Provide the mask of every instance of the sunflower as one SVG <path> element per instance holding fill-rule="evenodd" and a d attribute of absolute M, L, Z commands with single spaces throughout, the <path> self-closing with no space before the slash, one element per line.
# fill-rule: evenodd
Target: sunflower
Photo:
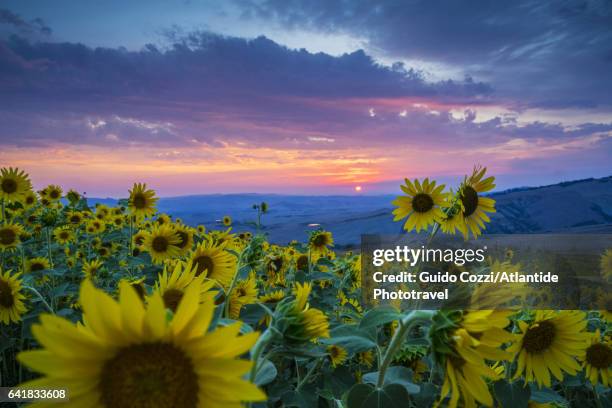
<path fill-rule="evenodd" d="M 23 232 L 23 228 L 20 224 L 9 222 L 0 227 L 0 250 L 12 250 L 17 247 L 20 242 L 20 237 Z"/>
<path fill-rule="evenodd" d="M 232 219 L 231 217 L 226 215 L 222 218 L 222 222 L 224 226 L 231 226 L 232 224 Z"/>
<path fill-rule="evenodd" d="M 313 285 L 309 282 L 305 282 L 304 284 L 296 283 L 293 292 L 295 299 L 292 301 L 278 306 L 279 314 L 287 319 L 288 324 L 284 325 L 284 334 L 287 341 L 291 343 L 299 343 L 316 340 L 318 338 L 325 338 L 329 337 L 329 323 L 327 317 L 321 310 L 314 308 L 310 308 L 308 301 Z"/>
<path fill-rule="evenodd" d="M 612 363 L 612 343 L 609 338 L 603 339 L 602 340 L 599 329 L 595 333 L 590 333 L 590 343 L 587 348 L 582 366 L 585 368 L 585 375 L 595 387 L 600 377 L 602 386 L 609 387 L 612 382 L 612 373 L 611 369 Z"/>
<path fill-rule="evenodd" d="M 172 222 L 170 216 L 169 216 L 166 214 L 159 214 L 156 220 L 157 224 L 161 225 L 168 224 Z"/>
<path fill-rule="evenodd" d="M 239 318 L 240 312 L 243 306 L 250 304 L 254 304 L 257 300 L 258 293 L 256 279 L 254 275 L 250 275 L 247 279 L 238 281 L 230 295 L 229 302 L 230 302 L 229 309 L 230 313 L 229 317 L 236 320 Z"/>
<path fill-rule="evenodd" d="M 87 261 L 83 263 L 82 271 L 85 276 L 89 279 L 95 279 L 98 275 L 102 266 L 103 266 L 103 262 L 100 260 L 94 259 L 96 260 Z"/>
<path fill-rule="evenodd" d="M 88 221 L 86 227 L 86 231 L 90 234 L 98 234 L 103 233 L 106 229 L 106 224 L 103 222 L 97 219 L 93 219 L 93 220 Z"/>
<path fill-rule="evenodd" d="M 30 273 L 33 272 L 46 270 L 50 269 L 50 264 L 47 258 L 41 257 L 36 257 L 34 258 L 28 259 L 26 262 L 26 272 Z"/>
<path fill-rule="evenodd" d="M 304 271 L 308 271 L 309 266 L 309 262 L 308 255 L 300 253 L 296 253 L 295 258 L 295 266 L 297 270 Z"/>
<path fill-rule="evenodd" d="M 171 225 L 164 224 L 155 226 L 147 235 L 143 244 L 144 249 L 149 252 L 153 263 L 157 264 L 169 259 L 176 258 L 180 255 L 180 248 L 177 246 L 180 242 L 180 238 Z"/>
<path fill-rule="evenodd" d="M 19 362 L 34 371 L 41 373 L 43 377 L 21 385 L 25 388 L 68 388 L 72 405 L 110 408 L 135 407 L 169 408 L 174 407 L 240 407 L 244 401 L 265 401 L 266 395 L 254 385 L 242 379 L 252 366 L 252 362 L 238 358 L 251 348 L 257 339 L 258 333 L 239 335 L 241 322 L 209 331 L 214 309 L 212 294 L 200 305 L 198 287 L 189 287 L 173 318 L 168 318 L 161 297 L 157 294 L 152 295 L 146 308 L 134 290 L 127 284 L 122 284 L 118 303 L 101 290 L 95 289 L 91 282 L 86 281 L 81 285 L 80 300 L 84 316 L 84 324 L 75 324 L 58 316 L 42 315 L 40 324 L 33 325 L 32 332 L 43 349 L 23 352 L 18 355 Z"/>
<path fill-rule="evenodd" d="M 280 249 L 276 249 L 269 252 L 266 256 L 263 261 L 267 275 L 269 283 L 273 285 L 285 285 L 285 274 L 289 261 L 289 260 L 284 251 Z"/>
<path fill-rule="evenodd" d="M 216 244 L 208 240 L 204 240 L 191 252 L 188 258 L 189 262 L 194 266 L 196 275 L 204 275 L 209 279 L 215 280 L 220 283 L 223 287 L 228 287 L 232 280 L 236 271 L 236 258 L 225 250 L 227 244 Z"/>
<path fill-rule="evenodd" d="M 259 297 L 259 302 L 269 304 L 275 304 L 279 302 L 285 298 L 285 294 L 283 290 L 281 289 L 277 289 L 279 290 L 272 291 L 263 295 Z"/>
<path fill-rule="evenodd" d="M 76 227 L 80 226 L 83 222 L 84 221 L 84 217 L 82 213 L 78 211 L 77 211 L 72 210 L 67 213 L 66 218 L 69 224 L 75 227 Z"/>
<path fill-rule="evenodd" d="M 329 345 L 326 349 L 328 355 L 329 355 L 332 367 L 336 367 L 343 364 L 342 363 L 347 359 L 348 353 L 346 349 L 340 346 L 336 345 Z"/>
<path fill-rule="evenodd" d="M 514 355 L 510 352 L 501 349 L 502 345 L 509 343 L 516 340 L 516 336 L 504 329 L 510 325 L 510 321 L 509 317 L 515 312 L 511 311 L 497 310 L 472 310 L 463 312 L 459 324 L 478 344 L 474 348 L 481 356 L 487 359 L 499 361 L 504 360 L 511 360 Z"/>
<path fill-rule="evenodd" d="M 64 245 L 68 244 L 73 241 L 75 237 L 73 231 L 70 229 L 66 227 L 59 227 L 54 230 L 54 235 L 55 239 L 60 245 Z"/>
<path fill-rule="evenodd" d="M 603 277 L 608 280 L 612 279 L 612 249 L 608 249 L 602 256 L 600 261 L 601 273 L 602 277 Z"/>
<path fill-rule="evenodd" d="M 492 379 L 497 378 L 497 373 L 485 363 L 484 359 L 473 349 L 478 343 L 464 328 L 455 330 L 451 338 L 451 352 L 446 354 L 443 360 L 445 371 L 444 380 L 441 392 L 440 399 L 444 400 L 450 393 L 450 398 L 446 406 L 453 408 L 457 407 L 459 400 L 463 399 L 463 405 L 467 407 L 477 407 L 475 400 L 486 406 L 493 406 L 493 400 L 485 380 L 487 378 Z"/>
<path fill-rule="evenodd" d="M 158 200 L 155 196 L 155 190 L 147 189 L 146 184 L 135 183 L 132 189 L 129 191 L 130 195 L 128 201 L 128 207 L 130 214 L 140 219 L 152 216 L 156 211 L 155 207 Z"/>
<path fill-rule="evenodd" d="M 38 200 L 36 195 L 33 191 L 30 191 L 26 192 L 23 199 L 22 198 L 22 203 L 25 209 L 29 209 L 34 207 L 36 204 Z"/>
<path fill-rule="evenodd" d="M 550 388 L 551 384 L 550 372 L 559 380 L 563 380 L 563 370 L 573 376 L 581 369 L 575 358 L 584 358 L 589 333 L 584 332 L 587 324 L 584 313 L 574 310 L 555 311 L 549 310 L 537 310 L 533 322 L 519 321 L 520 339 L 507 350 L 517 353 L 517 367 L 515 379 L 524 373 L 527 382 L 536 381 L 539 387 L 543 385 Z"/>
<path fill-rule="evenodd" d="M 446 197 L 443 192 L 445 185 L 436 186 L 436 182 L 425 178 L 421 184 L 417 178 L 413 183 L 410 179 L 405 179 L 405 185 L 399 186 L 407 196 L 400 196 L 391 203 L 398 207 L 393 212 L 395 222 L 408 217 L 403 227 L 407 231 L 414 229 L 418 232 L 422 229 L 427 229 L 429 225 L 433 224 L 443 219 L 444 215 L 442 208 L 446 203 Z"/>
<path fill-rule="evenodd" d="M 27 310 L 23 302 L 25 297 L 21 292 L 21 281 L 19 278 L 21 274 L 19 273 L 12 275 L 9 270 L 3 273 L 0 269 L 0 323 L 7 325 L 11 322 L 18 323 L 21 319 L 21 315 Z"/>
<path fill-rule="evenodd" d="M 114 216 L 112 217 L 111 222 L 117 230 L 118 229 L 122 229 L 125 223 L 125 219 L 123 215 L 118 215 L 120 216 Z"/>
<path fill-rule="evenodd" d="M 136 247 L 140 248 L 144 244 L 147 234 L 147 232 L 143 230 L 139 230 L 139 231 L 135 233 L 132 237 L 132 243 L 134 247 Z"/>
<path fill-rule="evenodd" d="M 44 190 L 45 194 L 45 198 L 46 198 L 52 202 L 60 200 L 62 196 L 63 192 L 62 188 L 60 186 L 56 185 L 48 185 Z"/>
<path fill-rule="evenodd" d="M 357 353 L 357 359 L 359 363 L 360 364 L 365 366 L 369 368 L 373 366 L 375 360 L 375 356 L 372 350 L 367 350 L 369 351 L 364 351 Z"/>
<path fill-rule="evenodd" d="M 450 210 L 440 222 L 440 229 L 445 233 L 451 235 L 455 235 L 457 231 L 461 232 L 463 236 L 467 238 L 468 234 L 467 226 L 464 218 L 462 210 L 454 209 L 456 210 Z"/>
<path fill-rule="evenodd" d="M 458 195 L 461 202 L 462 214 L 468 231 L 475 237 L 479 236 L 485 228 L 484 222 L 491 222 L 487 214 L 496 212 L 495 207 L 495 200 L 485 197 L 480 196 L 479 193 L 490 191 L 495 187 L 493 176 L 483 179 L 486 172 L 486 167 L 475 167 L 471 176 L 465 178 L 459 189 Z"/>
<path fill-rule="evenodd" d="M 31 183 L 28 176 L 24 171 L 14 168 L 9 167 L 0 169 L 0 199 L 11 202 L 16 201 L 21 201 L 31 190 Z"/>
<path fill-rule="evenodd" d="M 189 264 L 177 263 L 169 275 L 167 265 L 158 277 L 158 281 L 156 282 L 154 291 L 160 295 L 166 308 L 176 312 L 178 306 L 186 292 L 187 288 L 191 286 L 196 286 L 200 288 L 200 298 L 203 302 L 208 295 L 207 293 L 213 285 L 212 281 L 204 283 L 204 275 L 196 276 L 194 268 Z"/>
<path fill-rule="evenodd" d="M 206 227 L 203 225 L 199 225 L 198 224 L 197 229 L 198 234 L 202 235 L 203 234 L 206 232 Z"/>
<path fill-rule="evenodd" d="M 147 294 L 147 290 L 145 284 L 145 276 L 140 278 L 123 278 L 119 281 L 118 290 L 124 283 L 132 287 L 136 292 L 139 298 L 143 301 L 145 301 Z"/>
<path fill-rule="evenodd" d="M 312 232 L 309 238 L 309 248 L 312 253 L 317 254 L 321 254 L 327 251 L 328 247 L 334 245 L 333 237 L 331 232 L 320 230 Z"/>
<path fill-rule="evenodd" d="M 192 248 L 194 243 L 194 234 L 192 228 L 187 226 L 175 223 L 173 226 L 181 241 L 177 245 L 180 250 L 180 255 L 183 256 L 187 254 Z"/>
<path fill-rule="evenodd" d="M 67 192 L 66 197 L 67 201 L 68 200 L 71 205 L 76 205 L 79 201 L 81 199 L 81 195 L 76 190 L 72 189 L 71 189 Z"/>

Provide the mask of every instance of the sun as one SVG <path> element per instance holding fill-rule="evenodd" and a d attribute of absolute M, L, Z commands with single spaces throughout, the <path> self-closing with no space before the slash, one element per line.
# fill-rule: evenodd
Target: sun
<path fill-rule="evenodd" d="M 362 190 L 362 186 L 360 185 L 358 185 L 354 187 L 354 190 L 357 192 L 361 192 Z"/>

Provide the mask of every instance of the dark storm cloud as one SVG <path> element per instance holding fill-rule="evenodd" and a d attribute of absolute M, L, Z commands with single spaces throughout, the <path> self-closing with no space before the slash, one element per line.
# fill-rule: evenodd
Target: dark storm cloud
<path fill-rule="evenodd" d="M 525 0 L 504 2 L 483 0 L 442 2 L 422 0 L 407 1 L 401 0 L 378 1 L 304 0 L 238 0 L 245 17 L 279 22 L 287 27 L 346 34 L 365 39 L 367 47 L 391 58 L 416 59 L 447 64 L 491 83 L 496 90 L 514 100 L 516 106 L 567 107 L 589 107 L 612 104 L 612 75 L 612 2 L 604 0 L 583 0 L 555 1 Z"/>
<path fill-rule="evenodd" d="M 21 16 L 6 9 L 0 9 L 0 36 L 9 32 L 15 33 L 19 33 L 23 35 L 27 35 L 36 33 L 45 35 L 46 37 L 52 33 L 51 27 L 50 29 L 41 18 L 35 18 L 29 21 L 24 20 Z"/>
<path fill-rule="evenodd" d="M 466 78 L 462 81 L 427 82 L 420 73 L 398 64 L 388 67 L 377 64 L 362 50 L 337 57 L 286 48 L 264 37 L 249 40 L 221 36 L 205 32 L 195 32 L 182 37 L 172 36 L 170 45 L 163 47 L 148 45 L 138 52 L 119 48 L 92 48 L 82 44 L 33 41 L 14 35 L 0 42 L 0 95 L 5 103 L 3 115 L 4 128 L 0 135 L 0 140 L 21 144 L 38 143 L 57 137 L 67 143 L 108 144 L 147 142 L 163 145 L 198 142 L 215 145 L 215 134 L 238 139 L 250 139 L 259 143 L 290 140 L 295 136 L 261 134 L 263 128 L 270 126 L 291 128 L 294 124 L 329 123 L 346 120 L 351 121 L 357 116 L 352 109 L 361 109 L 364 117 L 368 106 L 343 106 L 345 100 L 363 100 L 393 98 L 427 98 L 449 103 L 482 102 L 491 97 L 493 91 L 487 84 Z M 226 125 L 238 119 L 243 127 L 229 129 Z M 102 120 L 105 126 L 90 127 L 89 120 Z"/>
<path fill-rule="evenodd" d="M 15 90 L 25 93 L 52 93 L 56 98 L 73 93 L 98 93 L 102 95 L 149 95 L 154 94 L 173 95 L 187 99 L 263 92 L 273 95 L 290 95 L 296 97 L 373 97 L 436 96 L 442 98 L 473 98 L 491 94 L 491 88 L 486 84 L 467 78 L 463 81 L 426 82 L 421 74 L 400 64 L 389 67 L 379 65 L 361 50 L 338 57 L 310 53 L 304 50 L 291 50 L 263 37 L 251 40 L 223 37 L 211 33 L 199 32 L 190 34 L 163 50 L 151 45 L 138 52 L 121 49 L 99 48 L 93 49 L 81 44 L 65 43 L 33 43 L 15 36 L 4 42 L 5 51 L 2 55 L 1 66 L 11 65 L 9 54 L 28 63 L 47 61 L 47 70 L 34 73 L 26 67 L 12 77 L 16 81 L 22 81 L 24 86 Z"/>

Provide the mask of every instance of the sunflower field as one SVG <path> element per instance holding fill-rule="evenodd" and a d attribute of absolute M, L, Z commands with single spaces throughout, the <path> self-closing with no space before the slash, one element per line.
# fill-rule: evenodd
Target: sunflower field
<path fill-rule="evenodd" d="M 93 407 L 316 407 L 359 408 L 382 407 L 612 407 L 611 378 L 612 350 L 608 311 L 548 310 L 422 310 L 402 311 L 392 306 L 366 308 L 363 303 L 361 257 L 358 253 L 335 251 L 332 233 L 319 228 L 282 246 L 269 243 L 261 227 L 261 215 L 268 210 L 266 203 L 257 204 L 257 231 L 234 231 L 229 213 L 215 230 L 189 225 L 156 210 L 157 194 L 143 184 L 135 184 L 115 206 L 91 205 L 77 192 L 53 184 L 35 193 L 28 175 L 18 168 L 0 169 L 0 386 L 30 389 L 67 389 L 69 398 L 56 406 Z M 478 166 L 452 189 L 431 180 L 405 180 L 391 216 L 402 222 L 406 233 L 455 234 L 474 239 L 484 232 L 496 202 L 485 194 L 494 188 L 494 179 Z M 601 257 L 601 272 L 607 280 L 612 276 L 612 250 Z M 48 406 L 50 401 L 36 401 L 32 406 Z"/>

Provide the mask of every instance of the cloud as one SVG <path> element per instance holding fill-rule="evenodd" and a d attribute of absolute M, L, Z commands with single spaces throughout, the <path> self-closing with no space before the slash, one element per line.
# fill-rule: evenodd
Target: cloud
<path fill-rule="evenodd" d="M 478 0 L 466 2 L 396 1 L 378 1 L 358 0 L 349 2 L 321 0 L 317 1 L 239 0 L 235 3 L 241 8 L 245 19 L 259 19 L 271 25 L 274 21 L 288 29 L 298 29 L 350 35 L 363 40 L 367 49 L 384 58 L 435 63 L 473 76 L 489 83 L 502 95 L 511 98 L 517 106 L 537 106 L 550 108 L 608 106 L 612 105 L 612 98 L 607 90 L 612 88 L 612 46 L 612 3 L 606 1 L 572 0 L 563 2 L 528 0 L 497 2 Z"/>
<path fill-rule="evenodd" d="M 337 56 L 290 49 L 265 38 L 243 39 L 196 31 L 184 35 L 170 35 L 171 41 L 163 46 L 149 45 L 137 51 L 120 48 L 95 48 L 75 43 L 33 40 L 14 35 L 0 41 L 0 147 L 0 161 L 34 169 L 35 174 L 48 177 L 56 173 L 89 176 L 104 174 L 104 184 L 142 176 L 172 179 L 172 192 L 177 176 L 185 172 L 192 183 L 214 177 L 216 185 L 223 186 L 222 177 L 230 177 L 234 189 L 251 179 L 264 186 L 282 172 L 274 188 L 298 179 L 296 186 L 337 185 L 350 183 L 385 182 L 402 176 L 455 175 L 482 160 L 510 173 L 521 170 L 514 163 L 543 160 L 549 169 L 562 163 L 583 163 L 575 157 L 610 148 L 612 121 L 575 121 L 570 125 L 548 121 L 521 121 L 521 111 L 511 109 L 515 100 L 501 94 L 491 85 L 468 76 L 461 80 L 429 81 L 426 75 L 403 64 L 382 65 L 363 50 Z M 600 152 L 589 165 L 602 171 L 610 168 Z"/>
<path fill-rule="evenodd" d="M 52 34 L 51 28 L 40 18 L 36 18 L 29 21 L 24 20 L 22 17 L 6 9 L 0 9 L 0 38 L 4 32 L 5 35 L 10 32 L 17 34 L 31 36 L 37 34 L 45 36 L 48 36 Z"/>

